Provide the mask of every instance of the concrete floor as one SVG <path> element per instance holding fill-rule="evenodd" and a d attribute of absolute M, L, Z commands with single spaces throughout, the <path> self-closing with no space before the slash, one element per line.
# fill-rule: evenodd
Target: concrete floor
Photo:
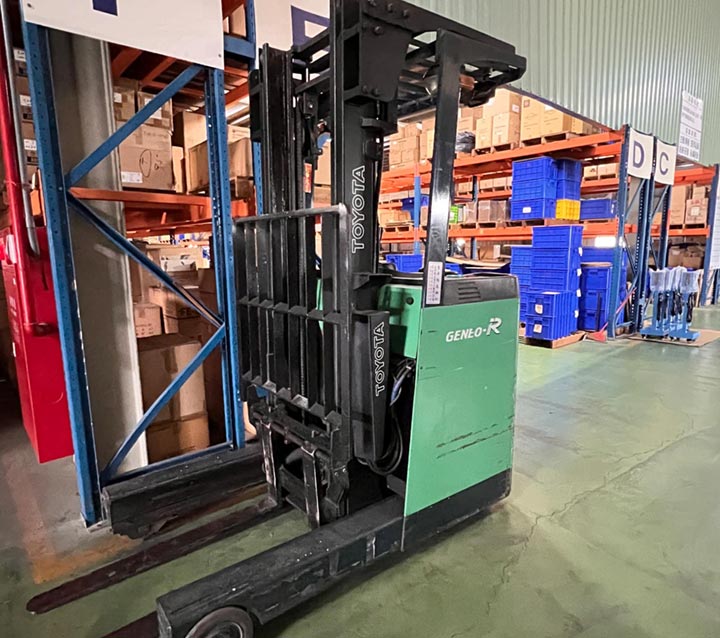
<path fill-rule="evenodd" d="M 720 464 L 720 340 L 699 349 L 626 341 L 609 344 L 586 342 L 555 351 L 522 346 L 520 356 L 514 485 L 511 497 L 497 512 L 351 587 L 343 586 L 309 608 L 265 630 L 260 636 L 291 638 L 398 637 L 593 638 L 720 637 L 720 553 L 718 549 Z M 302 517 L 291 514 L 48 614 L 34 617 L 23 609 L 30 596 L 136 546 L 101 531 L 88 534 L 77 520 L 71 464 L 36 465 L 16 416 L 0 421 L 0 636 L 95 638 L 153 610 L 155 597 L 172 588 L 304 532 Z M 695 324 L 720 329 L 720 308 L 700 312 Z M 9 405 L 2 405 L 0 414 L 9 414 Z"/>

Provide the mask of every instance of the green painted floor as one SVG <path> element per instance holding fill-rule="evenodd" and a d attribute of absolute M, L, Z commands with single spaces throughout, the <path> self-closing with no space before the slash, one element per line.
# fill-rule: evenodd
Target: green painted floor
<path fill-rule="evenodd" d="M 511 497 L 497 512 L 351 587 L 343 586 L 302 612 L 268 628 L 261 636 L 291 638 L 397 637 L 590 638 L 708 638 L 720 636 L 720 340 L 700 348 L 623 341 L 611 344 L 586 342 L 555 351 L 522 346 L 520 357 L 514 485 Z M 103 554 L 130 550 L 103 532 L 86 533 L 78 523 L 73 500 L 61 496 L 73 488 L 71 465 L 35 466 L 16 419 L 3 419 L 0 443 L 0 637 L 98 637 L 152 610 L 156 595 L 303 532 L 301 516 L 294 513 L 44 616 L 32 617 L 23 610 L 27 599 L 65 576 L 102 560 Z M 720 329 L 720 308 L 699 312 L 695 325 Z"/>

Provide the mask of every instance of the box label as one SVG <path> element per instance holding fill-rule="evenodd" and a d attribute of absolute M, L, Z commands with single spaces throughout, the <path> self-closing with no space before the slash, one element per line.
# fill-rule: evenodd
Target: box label
<path fill-rule="evenodd" d="M 130 172 L 123 171 L 121 174 L 121 181 L 124 183 L 142 184 L 143 180 L 142 173 L 138 172 Z"/>
<path fill-rule="evenodd" d="M 533 332 L 537 334 L 541 333 L 543 328 L 542 324 L 535 324 L 533 327 Z"/>
<path fill-rule="evenodd" d="M 536 304 L 535 307 L 535 312 L 538 314 L 543 314 L 543 305 L 541 304 Z"/>
<path fill-rule="evenodd" d="M 24 107 L 32 107 L 32 103 L 31 96 L 27 95 L 20 95 L 19 97 L 20 105 Z"/>
<path fill-rule="evenodd" d="M 524 214 L 528 214 L 532 212 L 532 207 L 530 206 L 525 206 L 521 209 Z"/>
<path fill-rule="evenodd" d="M 24 139 L 23 141 L 24 149 L 27 151 L 31 151 L 36 152 L 37 150 L 37 141 L 32 139 Z"/>
<path fill-rule="evenodd" d="M 26 62 L 26 54 L 24 49 L 15 48 L 13 51 L 14 59 L 19 62 Z"/>
<path fill-rule="evenodd" d="M 122 103 L 122 96 L 120 93 L 116 92 L 114 92 L 113 95 L 114 102 L 119 104 Z"/>

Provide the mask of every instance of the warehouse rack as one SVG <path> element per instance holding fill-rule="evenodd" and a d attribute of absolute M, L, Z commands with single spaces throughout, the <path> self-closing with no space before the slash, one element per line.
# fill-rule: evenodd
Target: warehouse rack
<path fill-rule="evenodd" d="M 238 345 L 232 243 L 232 226 L 229 184 L 225 178 L 228 172 L 226 106 L 227 97 L 223 71 L 189 64 L 164 86 L 153 98 L 94 151 L 65 174 L 62 166 L 50 65 L 49 29 L 22 20 L 22 29 L 28 57 L 28 73 L 36 119 L 40 169 L 42 177 L 42 203 L 48 229 L 52 270 L 58 313 L 58 325 L 63 356 L 82 515 L 88 524 L 96 523 L 107 515 L 105 487 L 117 487 L 142 475 L 151 487 L 153 473 L 166 477 L 169 469 L 181 466 L 186 473 L 193 459 L 218 455 L 244 447 L 244 425 L 238 394 Z M 68 214 L 71 208 L 124 254 L 148 270 L 168 288 L 215 327 L 215 333 L 147 411 L 104 468 L 98 466 L 82 340 L 82 335 Z M 169 194 L 103 192 L 78 188 L 76 184 L 145 122 L 152 113 L 189 86 L 204 72 L 205 79 L 202 85 L 207 123 L 210 170 L 210 198 Z M 105 221 L 84 200 L 123 201 L 130 210 L 183 211 L 189 214 L 187 228 L 210 222 L 216 277 L 218 313 L 212 311 L 171 278 L 122 235 Z M 152 464 L 125 475 L 118 474 L 121 463 L 160 411 L 214 349 L 222 348 L 223 395 L 226 419 L 224 444 L 196 453 Z M 225 36 L 226 54 L 242 61 L 248 67 L 253 66 L 255 53 L 253 2 L 246 0 L 248 38 Z M 148 229 L 141 224 L 136 230 Z M 173 64 L 165 61 L 166 69 Z"/>
<path fill-rule="evenodd" d="M 639 197 L 641 190 L 629 197 L 629 182 L 626 169 L 629 126 L 617 131 L 613 130 L 535 145 L 457 158 L 455 162 L 455 184 L 472 181 L 472 197 L 455 197 L 456 203 L 471 202 L 486 199 L 506 199 L 511 197 L 512 190 L 479 191 L 478 186 L 480 176 L 504 177 L 510 175 L 513 161 L 548 155 L 567 157 L 584 161 L 587 165 L 594 165 L 619 162 L 618 177 L 582 181 L 581 191 L 583 195 L 617 192 L 618 217 L 605 221 L 583 222 L 585 238 L 615 236 L 620 246 L 628 235 L 638 235 L 638 241 L 650 248 L 653 240 L 659 240 L 658 250 L 651 250 L 657 256 L 666 255 L 670 237 L 691 237 L 706 240 L 713 231 L 711 214 L 705 227 L 691 228 L 669 228 L 667 216 L 670 188 L 665 189 L 657 205 L 665 202 L 665 215 L 661 224 L 652 224 L 654 214 L 659 208 L 646 211 L 649 216 L 637 221 L 629 218 L 628 211 Z M 420 224 L 420 204 L 422 188 L 429 184 L 431 165 L 427 161 L 416 164 L 413 168 L 403 168 L 386 171 L 383 175 L 383 192 L 388 193 L 405 190 L 414 190 L 413 228 L 406 230 L 385 229 L 382 238 L 383 243 L 404 244 L 413 243 L 415 252 L 421 252 L 421 243 L 426 237 L 426 231 Z M 477 243 L 482 242 L 526 242 L 532 240 L 532 226 L 525 224 L 469 227 L 458 224 L 450 229 L 449 238 L 470 240 L 473 257 L 477 254 Z M 717 173 L 717 168 L 691 164 L 677 168 L 675 179 L 675 185 L 688 184 L 711 185 Z M 710 251 L 706 251 L 705 272 L 710 274 L 703 279 L 703 302 L 709 285 L 717 280 L 717 273 L 708 273 Z M 619 326 L 614 315 L 608 328 L 610 335 L 614 337 Z M 625 259 L 620 249 L 616 257 L 617 265 L 613 270 L 619 273 L 620 259 Z M 716 187 L 711 194 L 709 211 L 714 210 Z M 717 285 L 713 297 L 713 304 L 717 298 Z M 390 207 L 398 205 L 392 202 L 384 205 Z M 619 280 L 613 285 L 619 289 Z"/>

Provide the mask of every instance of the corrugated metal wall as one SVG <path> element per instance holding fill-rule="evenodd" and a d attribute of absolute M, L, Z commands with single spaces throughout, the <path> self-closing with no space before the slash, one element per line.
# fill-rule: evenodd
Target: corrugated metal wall
<path fill-rule="evenodd" d="M 518 52 L 528 58 L 528 72 L 516 86 L 609 126 L 618 127 L 628 122 L 641 131 L 651 132 L 670 142 L 677 143 L 681 94 L 684 89 L 704 100 L 702 158 L 705 163 L 720 161 L 720 47 L 717 42 L 720 31 L 720 0 L 410 0 L 415 3 L 514 44 Z"/>

